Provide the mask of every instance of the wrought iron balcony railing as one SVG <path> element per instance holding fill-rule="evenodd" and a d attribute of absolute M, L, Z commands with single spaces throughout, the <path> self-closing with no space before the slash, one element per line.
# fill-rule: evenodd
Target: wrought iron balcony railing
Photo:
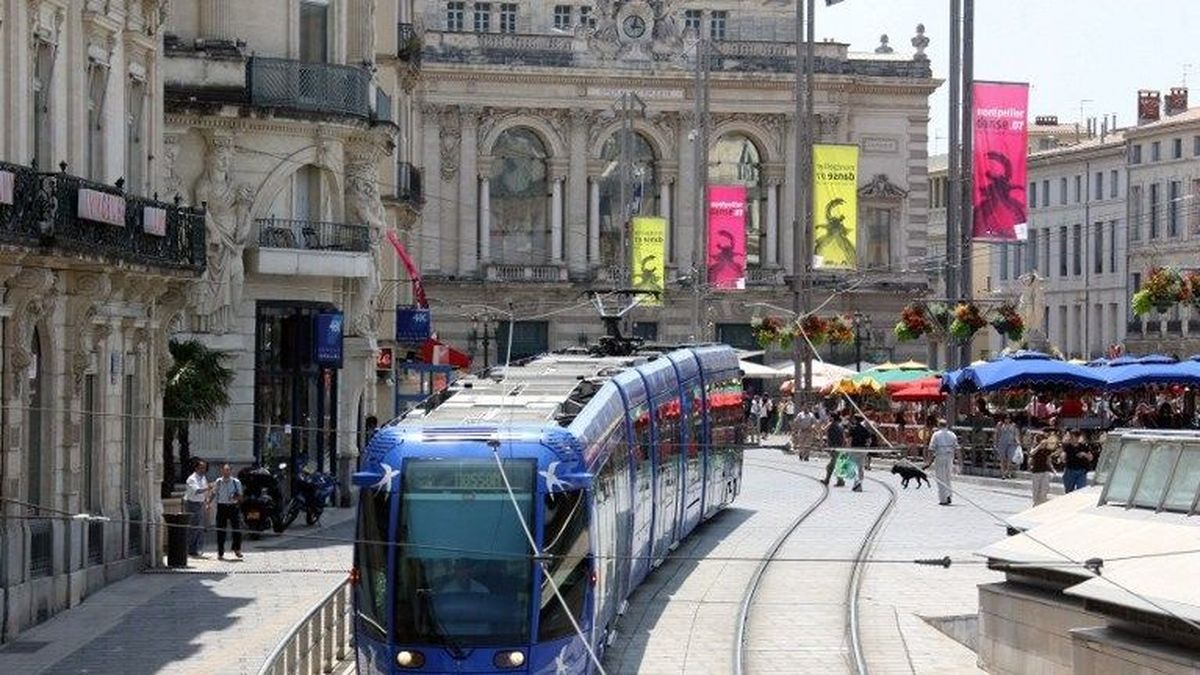
<path fill-rule="evenodd" d="M 65 251 L 83 255 L 98 255 L 133 263 L 195 271 L 203 270 L 206 263 L 205 240 L 205 215 L 203 211 L 124 193 L 121 187 L 93 182 L 66 173 L 64 164 L 59 173 L 38 173 L 29 167 L 0 163 L 0 230 L 0 239 L 7 243 Z"/>
<path fill-rule="evenodd" d="M 415 205 L 423 204 L 424 200 L 422 188 L 422 173 L 420 169 L 407 162 L 398 162 L 397 167 L 396 197 L 399 201 Z"/>
<path fill-rule="evenodd" d="M 335 113 L 369 118 L 371 112 L 369 97 L 370 72 L 361 67 L 335 64 L 302 62 L 294 60 L 260 57 L 251 57 L 246 66 L 246 87 L 251 105 L 280 108 L 317 113 Z"/>
<path fill-rule="evenodd" d="M 367 226 L 321 221 L 272 218 L 256 219 L 258 230 L 258 242 L 260 248 L 271 248 L 316 251 L 368 252 L 370 248 L 370 231 Z"/>

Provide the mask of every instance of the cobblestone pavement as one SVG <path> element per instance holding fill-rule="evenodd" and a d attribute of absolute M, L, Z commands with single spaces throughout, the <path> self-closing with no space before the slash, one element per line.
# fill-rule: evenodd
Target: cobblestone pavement
<path fill-rule="evenodd" d="M 612 673 L 731 673 L 738 606 L 756 563 L 713 559 L 719 557 L 758 558 L 789 523 L 821 493 L 815 481 L 773 467 L 819 477 L 825 456 L 803 463 L 773 450 L 747 451 L 744 490 L 735 504 L 698 530 L 636 592 L 618 626 L 619 635 L 604 659 Z M 974 653 L 924 620 L 976 614 L 976 585 L 1001 578 L 973 559 L 973 551 L 1005 535 L 1004 527 L 983 508 L 1002 517 L 1027 507 L 1030 499 L 1021 494 L 959 483 L 953 507 L 937 506 L 935 490 L 899 490 L 897 505 L 883 526 L 872 555 L 881 559 L 941 558 L 972 561 L 949 569 L 901 564 L 870 564 L 863 579 L 859 607 L 865 657 L 873 673 L 960 673 L 976 671 Z M 747 670 L 751 673 L 836 673 L 849 671 L 849 641 L 846 629 L 846 588 L 851 565 L 845 562 L 812 562 L 799 558 L 853 558 L 864 534 L 887 502 L 885 488 L 867 481 L 862 494 L 833 488 L 827 501 L 814 512 L 779 551 L 762 582 L 748 622 Z M 877 471 L 872 476 L 896 483 L 892 475 Z M 969 619 L 957 623 L 973 631 Z"/>
<path fill-rule="evenodd" d="M 213 545 L 207 548 L 207 560 L 191 560 L 187 570 L 150 570 L 115 583 L 88 597 L 81 605 L 21 634 L 15 644 L 29 646 L 46 643 L 31 654 L 0 648 L 0 673 L 45 674 L 196 674 L 256 673 L 269 654 L 301 617 L 338 583 L 344 579 L 351 564 L 351 540 L 354 528 L 351 509 L 328 509 L 318 527 L 295 526 L 282 536 L 244 543 L 245 561 L 217 561 Z"/>

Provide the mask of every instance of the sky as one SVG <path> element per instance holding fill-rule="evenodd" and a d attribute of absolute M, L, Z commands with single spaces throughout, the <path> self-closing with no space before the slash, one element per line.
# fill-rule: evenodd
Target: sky
<path fill-rule="evenodd" d="M 1121 128 L 1135 122 L 1137 89 L 1167 90 L 1188 80 L 1191 107 L 1200 106 L 1200 52 L 1194 39 L 1200 29 L 1200 0 L 976 0 L 975 77 L 979 79 L 1030 83 L 1030 116 L 1057 115 L 1062 124 L 1080 120 L 1081 105 L 1084 118 L 1115 114 Z M 851 44 L 851 51 L 872 51 L 879 43 L 880 34 L 888 33 L 892 47 L 899 53 L 911 54 L 916 23 L 924 23 L 930 44 L 927 50 L 936 78 L 948 77 L 950 0 L 846 0 L 829 8 L 817 0 L 815 33 L 818 40 L 828 38 Z M 931 99 L 930 154 L 946 152 L 948 85 L 944 83 Z"/>

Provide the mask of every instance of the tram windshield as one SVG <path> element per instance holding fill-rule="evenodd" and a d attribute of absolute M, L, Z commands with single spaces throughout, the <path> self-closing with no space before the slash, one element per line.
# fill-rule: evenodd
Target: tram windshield
<path fill-rule="evenodd" d="M 395 637 L 399 643 L 442 644 L 454 649 L 483 644 L 516 644 L 528 642 L 531 619 L 532 569 L 529 545 L 497 465 L 491 460 L 410 460 L 405 463 L 397 537 L 395 578 Z M 536 464 L 531 460 L 507 460 L 503 464 L 524 520 L 532 528 Z"/>

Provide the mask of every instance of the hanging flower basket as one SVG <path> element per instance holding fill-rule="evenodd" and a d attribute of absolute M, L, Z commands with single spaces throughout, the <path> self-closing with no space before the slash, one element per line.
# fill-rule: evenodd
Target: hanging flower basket
<path fill-rule="evenodd" d="M 978 307 L 972 303 L 960 303 L 955 307 L 949 331 L 952 336 L 961 340 L 968 339 L 987 324 Z"/>
<path fill-rule="evenodd" d="M 1190 299 L 1190 284 L 1185 287 L 1185 280 L 1177 269 L 1168 267 L 1151 269 L 1148 277 L 1142 288 L 1133 294 L 1131 301 L 1131 309 L 1137 317 L 1147 314 L 1152 310 L 1162 313 L 1169 311 L 1171 307 L 1186 299 Z"/>
<path fill-rule="evenodd" d="M 751 326 L 754 337 L 759 346 L 765 349 L 778 342 L 781 335 L 786 332 L 784 320 L 775 317 L 769 317 L 761 318 L 756 317 L 751 320 Z"/>
<path fill-rule="evenodd" d="M 990 323 L 995 330 L 1003 337 L 1012 342 L 1020 342 L 1025 334 L 1025 321 L 1012 303 L 1004 303 L 992 311 Z"/>
<path fill-rule="evenodd" d="M 1200 272 L 1194 271 L 1189 271 L 1183 275 L 1182 280 L 1183 295 L 1185 300 L 1195 309 L 1200 309 Z"/>
<path fill-rule="evenodd" d="M 899 341 L 909 341 L 914 340 L 932 331 L 934 326 L 928 315 L 926 306 L 922 303 L 910 303 L 901 312 L 900 319 L 894 327 L 893 331 Z"/>
<path fill-rule="evenodd" d="M 855 338 L 853 323 L 852 319 L 844 315 L 835 315 L 828 320 L 827 327 L 828 340 L 830 344 L 848 344 L 853 342 Z"/>
<path fill-rule="evenodd" d="M 809 342 L 816 346 L 824 344 L 829 338 L 828 332 L 829 328 L 827 320 L 813 314 L 808 314 L 800 321 L 796 335 L 797 339 L 804 339 L 801 335 L 801 330 L 807 337 Z"/>

